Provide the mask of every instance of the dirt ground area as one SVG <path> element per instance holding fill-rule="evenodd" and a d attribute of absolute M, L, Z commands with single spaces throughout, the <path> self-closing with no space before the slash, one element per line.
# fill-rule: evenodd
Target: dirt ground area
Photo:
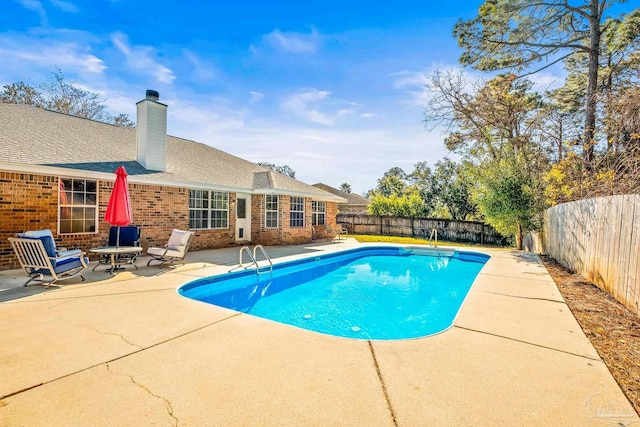
<path fill-rule="evenodd" d="M 635 409 L 640 415 L 640 318 L 607 293 L 587 281 L 581 276 L 570 272 L 551 258 L 543 256 L 542 259 L 549 273 L 552 277 L 573 314 Z"/>

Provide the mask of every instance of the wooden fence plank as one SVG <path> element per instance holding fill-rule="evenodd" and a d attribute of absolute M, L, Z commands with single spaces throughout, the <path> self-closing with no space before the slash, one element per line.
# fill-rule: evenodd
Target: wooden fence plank
<path fill-rule="evenodd" d="M 554 258 L 564 266 L 580 274 L 609 293 L 636 313 L 640 315 L 640 195 L 620 195 L 576 201 L 555 206 L 547 210 L 544 215 L 545 224 L 541 236 L 543 251 Z"/>
<path fill-rule="evenodd" d="M 425 218 L 418 218 L 414 219 L 393 217 L 383 217 L 370 215 L 352 214 L 337 214 L 337 222 L 346 224 L 350 232 L 356 234 L 387 235 L 414 237 L 429 239 L 433 229 L 437 230 L 439 240 L 444 240 L 458 242 L 464 242 L 494 245 L 506 245 L 506 239 L 498 233 L 490 226 L 483 223 Z"/>

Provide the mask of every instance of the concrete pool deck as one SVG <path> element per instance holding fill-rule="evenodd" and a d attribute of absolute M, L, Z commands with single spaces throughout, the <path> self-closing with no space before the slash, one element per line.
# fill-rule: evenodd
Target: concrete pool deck
<path fill-rule="evenodd" d="M 197 278 L 226 272 L 238 262 L 238 248 L 189 252 L 186 265 L 168 268 L 146 267 L 146 257 L 137 262 L 141 269 L 123 271 L 114 276 L 103 272 L 86 270 L 87 282 L 71 279 L 60 288 L 38 286 L 21 287 L 26 278 L 21 271 L 0 272 L 0 426 L 89 425 L 93 426 L 158 425 L 308 426 L 347 425 L 370 426 L 495 425 L 629 425 L 640 420 L 573 316 L 536 254 L 496 249 L 472 249 L 492 256 L 480 273 L 451 330 L 431 337 L 402 341 L 361 341 L 322 335 L 177 296 L 176 287 Z M 360 246 L 354 239 L 332 243 L 266 248 L 276 262 Z"/>

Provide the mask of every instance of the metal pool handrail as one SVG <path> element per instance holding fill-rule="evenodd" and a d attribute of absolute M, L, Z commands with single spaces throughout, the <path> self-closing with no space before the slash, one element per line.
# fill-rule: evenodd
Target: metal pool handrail
<path fill-rule="evenodd" d="M 435 228 L 433 228 L 430 235 L 429 241 L 433 242 L 434 240 L 434 235 L 435 237 L 435 244 L 437 244 L 438 240 L 438 230 Z"/>
<path fill-rule="evenodd" d="M 265 249 L 264 249 L 262 245 L 257 245 L 253 250 L 253 254 L 250 250 L 248 246 L 244 246 L 240 248 L 239 255 L 239 265 L 229 270 L 231 272 L 244 266 L 243 261 L 243 252 L 247 253 L 251 261 L 250 265 L 243 268 L 247 269 L 251 267 L 251 265 L 255 265 L 256 271 L 256 275 L 261 274 L 260 267 L 257 260 L 257 251 L 259 248 L 264 257 L 269 263 L 269 271 L 272 276 L 273 264 Z"/>
<path fill-rule="evenodd" d="M 259 249 L 263 255 L 265 259 L 269 262 L 269 270 L 272 275 L 273 268 L 273 264 L 271 260 L 266 251 L 262 245 L 258 245 L 254 247 L 253 252 L 253 258 L 256 265 L 256 273 L 259 274 L 259 267 L 257 261 L 257 250 Z"/>

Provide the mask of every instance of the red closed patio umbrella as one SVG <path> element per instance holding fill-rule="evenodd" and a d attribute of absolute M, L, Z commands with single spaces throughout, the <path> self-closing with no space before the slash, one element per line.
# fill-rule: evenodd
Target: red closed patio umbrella
<path fill-rule="evenodd" d="M 120 227 L 128 225 L 132 222 L 132 216 L 130 199 L 127 181 L 127 172 L 123 166 L 119 166 L 116 171 L 116 179 L 108 203 L 104 219 L 112 225 L 118 227 L 116 242 L 116 247 L 119 246 Z"/>

